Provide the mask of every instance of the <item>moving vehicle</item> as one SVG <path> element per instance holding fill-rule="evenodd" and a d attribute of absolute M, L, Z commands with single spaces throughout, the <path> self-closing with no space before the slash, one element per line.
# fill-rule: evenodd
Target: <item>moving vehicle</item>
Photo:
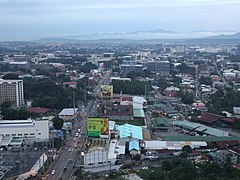
<path fill-rule="evenodd" d="M 55 174 L 55 170 L 52 170 L 51 175 L 54 175 Z"/>

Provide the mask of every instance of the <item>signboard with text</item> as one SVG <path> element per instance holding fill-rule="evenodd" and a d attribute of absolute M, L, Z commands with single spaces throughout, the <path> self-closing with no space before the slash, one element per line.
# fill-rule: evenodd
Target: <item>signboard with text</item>
<path fill-rule="evenodd" d="M 111 85 L 101 85 L 100 96 L 102 98 L 112 98 L 113 96 L 113 86 Z"/>
<path fill-rule="evenodd" d="M 92 118 L 88 118 L 88 128 L 87 126 L 88 132 L 88 137 L 99 138 L 108 138 L 109 134 L 109 121 L 107 117 L 90 117 Z"/>

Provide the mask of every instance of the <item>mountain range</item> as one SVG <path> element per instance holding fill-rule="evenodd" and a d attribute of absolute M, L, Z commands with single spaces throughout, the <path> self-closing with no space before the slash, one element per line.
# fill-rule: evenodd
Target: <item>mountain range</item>
<path fill-rule="evenodd" d="M 156 40 L 163 43 L 170 42 L 193 43 L 240 43 L 240 33 L 227 32 L 219 31 L 201 31 L 187 32 L 181 33 L 183 32 L 177 32 L 157 29 L 155 30 L 143 31 L 125 32 L 121 32 L 99 33 L 94 33 L 74 35 L 51 36 L 37 40 L 41 42 L 67 42 L 90 41 L 126 41 L 133 42 L 138 41 L 136 42 L 142 41 L 140 42 L 148 41 L 152 41 Z"/>

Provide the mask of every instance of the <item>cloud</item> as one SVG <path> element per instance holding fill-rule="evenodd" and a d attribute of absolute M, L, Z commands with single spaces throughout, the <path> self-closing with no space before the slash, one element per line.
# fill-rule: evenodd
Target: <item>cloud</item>
<path fill-rule="evenodd" d="M 240 0 L 0 0 L 0 26 L 5 28 L 0 29 L 0 33 L 8 34 L 7 28 L 17 28 L 21 27 L 23 29 L 19 35 L 24 32 L 24 28 L 28 28 L 28 34 L 40 33 L 45 34 L 49 31 L 51 33 L 78 33 L 78 31 L 95 32 L 128 31 L 156 29 L 163 29 L 175 31 L 187 31 L 203 29 L 211 30 L 226 29 L 235 30 L 240 28 L 240 21 L 236 18 L 240 16 Z"/>

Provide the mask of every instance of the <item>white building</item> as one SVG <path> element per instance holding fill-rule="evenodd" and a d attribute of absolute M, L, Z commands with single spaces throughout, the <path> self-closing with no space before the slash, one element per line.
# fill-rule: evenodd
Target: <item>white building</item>
<path fill-rule="evenodd" d="M 24 105 L 24 99 L 23 84 L 23 80 L 6 80 L 0 79 L 0 104 L 1 104 L 6 101 L 8 101 L 13 102 L 13 106 L 18 107 Z"/>
<path fill-rule="evenodd" d="M 49 140 L 49 120 L 37 120 L 29 119 L 25 120 L 0 120 L 0 138 L 0 147 L 4 139 L 5 140 L 5 144 L 7 144 L 6 141 L 8 139 L 10 144 L 13 139 L 22 139 L 27 141 L 36 142 L 44 142 Z"/>
<path fill-rule="evenodd" d="M 78 113 L 78 108 L 73 109 L 75 108 L 67 108 L 63 109 L 58 115 L 59 115 L 59 118 L 66 120 L 74 120 L 74 113 L 76 118 Z"/>

